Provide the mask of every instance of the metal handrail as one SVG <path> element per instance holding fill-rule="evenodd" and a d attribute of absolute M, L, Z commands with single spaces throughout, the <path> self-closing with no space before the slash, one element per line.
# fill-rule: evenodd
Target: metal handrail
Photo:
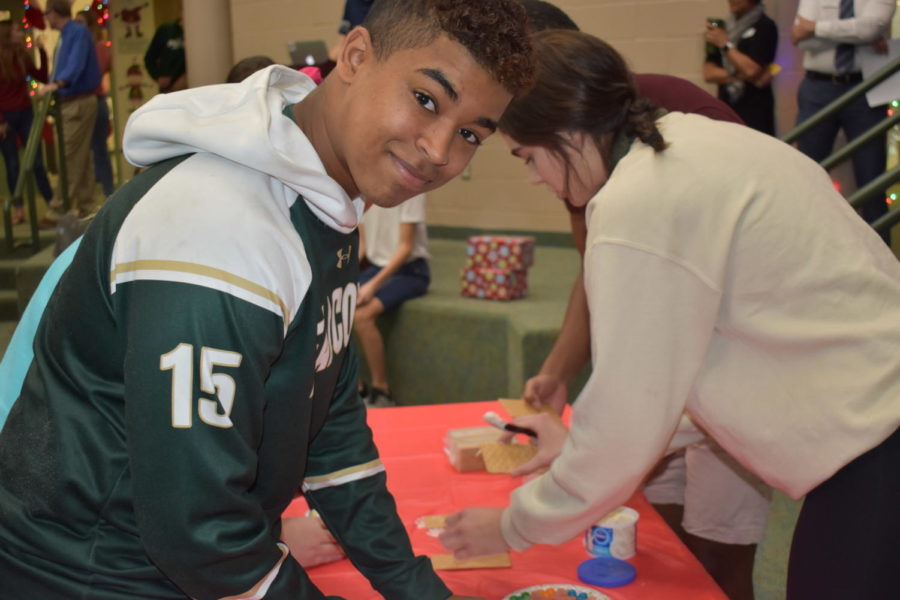
<path fill-rule="evenodd" d="M 41 137 L 51 101 L 51 94 L 38 97 L 34 105 L 34 114 L 32 124 L 26 144 L 15 188 L 12 192 L 12 198 L 4 202 L 4 231 L 7 249 L 12 252 L 15 246 L 13 234 L 11 213 L 12 207 L 17 200 L 23 200 L 23 194 L 27 184 L 29 192 L 27 196 L 31 228 L 31 238 L 33 250 L 38 252 L 40 245 L 36 209 L 34 198 L 34 163 L 41 144 Z"/>
<path fill-rule="evenodd" d="M 894 226 L 900 223 L 900 210 L 891 210 L 871 223 L 871 226 L 879 233 L 886 233 Z"/>
<path fill-rule="evenodd" d="M 780 138 L 787 143 L 791 143 L 804 133 L 838 112 L 860 95 L 868 91 L 889 77 L 900 69 L 900 56 L 878 70 L 873 76 L 865 80 L 801 123 L 794 129 Z"/>
<path fill-rule="evenodd" d="M 873 76 L 865 80 L 801 123 L 781 138 L 785 143 L 791 143 L 811 129 L 837 113 L 859 96 L 865 93 L 892 75 L 900 69 L 900 56 L 878 70 Z M 850 141 L 841 148 L 820 162 L 821 166 L 827 170 L 847 160 L 860 148 L 886 132 L 892 127 L 900 123 L 900 110 L 895 112 L 864 133 Z M 852 207 L 858 208 L 875 197 L 881 195 L 886 188 L 900 181 L 900 164 L 882 174 L 859 189 L 846 199 Z M 893 210 L 869 224 L 879 233 L 886 233 L 894 225 L 900 222 L 900 210 Z"/>
<path fill-rule="evenodd" d="M 859 208 L 874 196 L 881 194 L 885 188 L 899 181 L 900 181 L 900 163 L 866 184 L 846 199 L 853 208 Z"/>
<path fill-rule="evenodd" d="M 888 129 L 900 122 L 900 111 L 895 111 L 894 113 L 866 132 L 846 144 L 840 149 L 819 163 L 820 165 L 827 170 L 845 161 L 859 148 L 877 137 L 886 133 Z"/>

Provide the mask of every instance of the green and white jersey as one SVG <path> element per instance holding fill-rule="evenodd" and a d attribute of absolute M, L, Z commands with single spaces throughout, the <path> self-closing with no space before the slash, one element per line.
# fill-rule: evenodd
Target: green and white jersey
<path fill-rule="evenodd" d="M 344 217 L 359 212 L 347 196 L 314 197 L 332 184 L 309 147 L 295 157 L 308 172 L 293 182 L 204 149 L 190 130 L 196 153 L 164 159 L 123 187 L 100 211 L 62 275 L 39 322 L 33 344 L 34 356 L 0 437 L 0 569 L 4 598 L 25 599 L 324 598 L 279 540 L 281 512 L 302 489 L 354 563 L 387 598 L 446 598 L 450 594 L 424 557 L 414 557 L 393 500 L 356 390 L 357 359 L 349 342 L 357 291 L 357 233 Z M 271 135 L 255 142 L 262 161 L 273 146 L 271 130 L 302 146 L 303 133 L 275 108 L 303 98 L 291 86 L 291 71 L 269 70 L 225 91 L 258 97 L 274 109 L 260 121 Z M 206 123 L 195 107 L 204 106 L 212 120 L 227 112 L 202 88 L 146 105 L 150 113 L 188 107 L 201 130 Z M 211 143 L 232 133 L 224 122 Z M 168 153 L 185 146 L 164 137 Z M 150 144 L 132 136 L 131 147 Z"/>

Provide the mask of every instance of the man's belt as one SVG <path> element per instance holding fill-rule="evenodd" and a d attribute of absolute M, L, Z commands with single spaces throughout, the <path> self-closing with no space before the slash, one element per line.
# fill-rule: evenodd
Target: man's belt
<path fill-rule="evenodd" d="M 806 77 L 811 79 L 818 80 L 828 81 L 835 84 L 856 84 L 862 82 L 863 76 L 861 72 L 857 72 L 841 74 L 833 74 L 814 71 L 806 71 Z"/>
<path fill-rule="evenodd" d="M 73 101 L 79 99 L 85 98 L 96 95 L 94 91 L 80 93 L 79 94 L 63 95 L 57 94 L 57 100 L 61 103 L 65 103 Z"/>

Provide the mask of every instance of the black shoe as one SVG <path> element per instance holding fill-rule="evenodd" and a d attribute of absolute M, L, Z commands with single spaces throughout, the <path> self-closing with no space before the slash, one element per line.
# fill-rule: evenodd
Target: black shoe
<path fill-rule="evenodd" d="M 367 408 L 380 408 L 398 406 L 392 398 L 390 394 L 378 388 L 372 387 L 370 395 L 364 399 L 364 403 Z"/>

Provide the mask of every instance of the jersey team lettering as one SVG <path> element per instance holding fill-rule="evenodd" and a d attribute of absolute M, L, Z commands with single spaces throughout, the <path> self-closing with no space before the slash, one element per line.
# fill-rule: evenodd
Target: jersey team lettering
<path fill-rule="evenodd" d="M 323 318 L 316 324 L 316 346 L 317 356 L 315 364 L 316 373 L 322 371 L 330 366 L 335 355 L 339 353 L 349 345 L 358 292 L 357 284 L 355 282 L 334 288 L 330 296 L 330 302 L 326 302 L 321 308 Z M 338 316 L 342 317 L 339 322 Z"/>

